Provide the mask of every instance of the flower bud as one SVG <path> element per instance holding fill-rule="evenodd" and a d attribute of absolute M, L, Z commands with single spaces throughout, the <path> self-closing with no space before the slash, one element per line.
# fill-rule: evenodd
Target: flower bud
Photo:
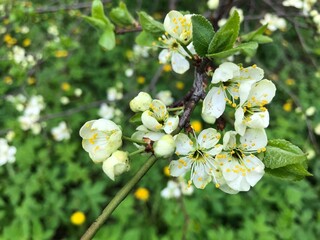
<path fill-rule="evenodd" d="M 174 152 L 176 147 L 175 142 L 172 136 L 170 135 L 163 135 L 159 140 L 154 143 L 153 147 L 154 153 L 156 157 L 162 157 L 167 158 L 171 156 Z"/>
<path fill-rule="evenodd" d="M 135 98 L 130 101 L 130 107 L 133 112 L 145 111 L 149 109 L 150 104 L 151 104 L 152 100 L 151 96 L 148 93 L 144 92 L 140 92 Z"/>
<path fill-rule="evenodd" d="M 110 179 L 114 181 L 115 180 L 115 176 L 121 175 L 123 173 L 129 171 L 130 168 L 128 154 L 127 152 L 121 151 L 117 150 L 119 151 L 115 151 L 108 159 L 103 162 L 102 168 L 105 173 Z"/>

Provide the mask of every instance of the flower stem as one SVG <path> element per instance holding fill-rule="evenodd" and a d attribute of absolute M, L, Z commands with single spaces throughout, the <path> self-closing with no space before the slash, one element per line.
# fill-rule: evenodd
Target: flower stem
<path fill-rule="evenodd" d="M 144 147 L 143 149 L 140 149 L 130 153 L 129 152 L 129 156 L 133 156 L 140 153 L 145 152 L 145 151 Z"/>
<path fill-rule="evenodd" d="M 133 188 L 147 172 L 154 164 L 157 159 L 153 154 L 138 171 L 128 183 L 121 189 L 120 190 L 109 203 L 98 218 L 94 221 L 81 238 L 81 240 L 88 240 L 93 238 L 96 233 L 102 225 L 108 218 L 112 213 L 126 197 Z"/>
<path fill-rule="evenodd" d="M 181 107 L 167 108 L 168 111 L 177 111 L 182 110 L 185 108 L 183 106 Z"/>
<path fill-rule="evenodd" d="M 147 143 L 141 140 L 133 139 L 129 137 L 125 136 L 122 136 L 122 139 L 125 140 L 136 143 L 141 144 L 147 144 Z"/>
<path fill-rule="evenodd" d="M 185 44 L 178 40 L 177 39 L 178 42 L 188 54 L 192 60 L 196 60 L 195 59 L 193 55 L 190 51 Z"/>

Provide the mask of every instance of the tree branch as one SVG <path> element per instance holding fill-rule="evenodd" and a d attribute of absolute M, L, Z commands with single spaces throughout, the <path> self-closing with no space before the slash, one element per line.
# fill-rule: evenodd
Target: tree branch
<path fill-rule="evenodd" d="M 134 177 L 118 192 L 106 207 L 98 218 L 94 221 L 81 238 L 81 240 L 88 240 L 93 238 L 96 233 L 103 224 L 109 217 L 112 213 L 118 206 L 126 197 L 134 187 L 147 172 L 154 164 L 157 159 L 153 154 L 138 171 Z"/>

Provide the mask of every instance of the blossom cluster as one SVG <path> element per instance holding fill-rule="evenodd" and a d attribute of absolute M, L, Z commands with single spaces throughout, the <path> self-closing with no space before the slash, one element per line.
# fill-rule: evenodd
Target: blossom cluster
<path fill-rule="evenodd" d="M 184 107 L 170 108 L 171 99 L 167 102 L 152 98 L 147 92 L 141 92 L 129 102 L 130 108 L 135 114 L 135 122 L 141 123 L 130 138 L 126 137 L 124 139 L 132 141 L 140 152 L 151 153 L 160 158 L 172 158 L 169 167 L 169 175 L 183 179 L 188 175 L 189 181 L 178 183 L 170 181 L 162 193 L 164 198 L 178 197 L 181 195 L 192 191 L 192 184 L 197 188 L 202 189 L 211 183 L 224 192 L 231 194 L 249 190 L 263 177 L 265 166 L 259 158 L 259 154 L 265 151 L 268 140 L 265 130 L 269 124 L 269 113 L 267 107 L 275 95 L 276 87 L 270 80 L 264 79 L 264 71 L 255 65 L 245 67 L 229 62 L 224 62 L 213 71 L 208 71 L 207 75 L 211 78 L 211 83 L 207 87 L 208 91 L 203 101 L 202 110 L 202 119 L 212 126 L 203 130 L 197 136 L 194 130 L 186 129 L 184 133 L 179 126 L 180 116 Z M 83 139 L 83 147 L 95 163 L 103 163 L 103 171 L 113 180 L 115 176 L 129 170 L 128 153 L 118 150 L 122 145 L 122 129 L 111 120 L 103 119 L 88 121 L 80 130 L 80 135 Z M 176 11 L 170 11 L 165 18 L 164 23 L 165 34 L 159 39 L 165 49 L 161 51 L 159 57 L 160 63 L 171 62 L 173 71 L 181 74 L 188 70 L 190 65 L 186 58 L 193 58 L 195 53 L 192 42 L 192 23 L 190 14 L 184 15 Z M 224 130 L 214 128 L 214 123 L 226 113 L 234 118 L 233 126 Z M 170 97 L 167 93 L 165 97 L 159 97 L 165 100 Z"/>

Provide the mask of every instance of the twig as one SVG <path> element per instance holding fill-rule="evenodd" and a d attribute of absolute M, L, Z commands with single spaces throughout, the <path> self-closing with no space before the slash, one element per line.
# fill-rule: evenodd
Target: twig
<path fill-rule="evenodd" d="M 125 198 L 134 187 L 147 172 L 153 166 L 157 159 L 153 154 L 138 171 L 134 177 L 119 191 L 106 207 L 103 211 L 101 215 L 96 219 L 81 238 L 81 240 L 88 240 L 93 238 L 96 233 L 102 225 L 108 218 L 111 214 Z"/>
<path fill-rule="evenodd" d="M 70 10 L 83 9 L 87 8 L 91 8 L 92 2 L 85 2 L 83 3 L 79 3 L 71 5 L 66 5 L 51 7 L 44 7 L 36 9 L 36 13 L 42 14 L 47 13 L 52 13 L 60 11 Z M 107 3 L 112 1 L 110 0 L 100 0 L 103 2 L 101 3 Z"/>

